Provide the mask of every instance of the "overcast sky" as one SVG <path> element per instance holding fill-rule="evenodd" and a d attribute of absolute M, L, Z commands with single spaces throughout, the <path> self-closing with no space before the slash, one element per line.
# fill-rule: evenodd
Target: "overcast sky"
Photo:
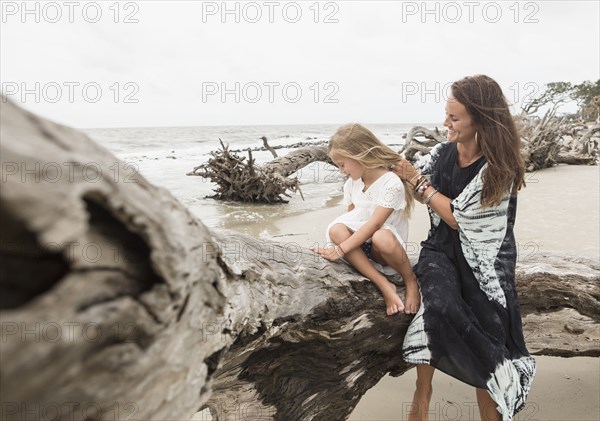
<path fill-rule="evenodd" d="M 448 84 L 467 75 L 485 73 L 498 80 L 510 102 L 518 103 L 543 88 L 545 83 L 556 81 L 580 82 L 600 79 L 600 10 L 598 1 L 466 1 L 462 2 L 358 1 L 263 1 L 252 2 L 72 1 L 42 2 L 2 1 L 0 75 L 3 93 L 26 108 L 64 124 L 79 127 L 117 127 L 340 123 L 350 121 L 369 123 L 412 123 L 441 121 Z"/>

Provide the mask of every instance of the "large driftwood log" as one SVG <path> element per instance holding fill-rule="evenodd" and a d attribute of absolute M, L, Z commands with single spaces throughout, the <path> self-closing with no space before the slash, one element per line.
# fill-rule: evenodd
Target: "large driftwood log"
<path fill-rule="evenodd" d="M 287 191 L 298 192 L 302 195 L 298 178 L 287 178 L 300 169 L 315 161 L 331 162 L 327 154 L 326 148 L 322 146 L 306 147 L 295 150 L 282 157 L 278 157 L 262 166 L 255 165 L 251 150 L 248 150 L 248 160 L 230 151 L 228 147 L 221 142 L 221 149 L 211 152 L 211 157 L 208 162 L 196 167 L 186 175 L 208 178 L 217 185 L 213 198 L 221 200 L 227 200 L 258 203 L 286 203 L 282 196 L 290 197 Z M 276 152 L 268 144 L 264 137 L 264 145 L 276 157 Z"/>
<path fill-rule="evenodd" d="M 564 119 L 558 119 L 547 113 L 541 120 L 537 121 L 526 120 L 521 123 L 521 132 L 523 142 L 522 155 L 525 162 L 526 171 L 531 172 L 550 167 L 558 164 L 558 154 L 561 148 L 560 142 L 561 134 L 561 127 L 564 123 Z"/>
<path fill-rule="evenodd" d="M 527 116 L 519 116 L 516 120 L 522 137 L 523 145 L 522 153 L 527 171 L 531 172 L 561 164 L 582 165 L 596 165 L 598 161 L 598 138 L 596 134 L 600 131 L 598 127 L 587 128 L 564 118 L 559 118 L 550 113 L 546 113 L 543 118 L 537 120 Z"/>
<path fill-rule="evenodd" d="M 518 291 L 526 342 L 531 353 L 538 355 L 550 355 L 566 357 L 577 356 L 600 356 L 600 264 L 597 260 L 545 252 L 536 251 L 518 261 L 516 274 Z"/>
<path fill-rule="evenodd" d="M 1 106 L 1 131 L 2 187 L 0 191 L 2 261 L 0 282 L 1 310 L 0 395 L 3 420 L 44 419 L 182 419 L 196 411 L 208 395 L 207 384 L 214 369 L 207 357 L 225 347 L 218 338 L 202 335 L 203 324 L 220 322 L 227 300 L 223 294 L 224 272 L 219 259 L 204 259 L 204 246 L 212 243 L 208 230 L 165 190 L 152 186 L 140 174 L 128 172 L 124 163 L 77 131 L 52 123 L 20 109 L 3 98 Z"/>
<path fill-rule="evenodd" d="M 1 353 L 0 399 L 3 420 L 49 417 L 67 420 L 143 419 L 148 420 L 187 419 L 199 409 L 208 406 L 216 419 L 344 420 L 365 392 L 388 372 L 398 376 L 410 368 L 401 359 L 400 349 L 410 316 L 385 317 L 383 302 L 375 287 L 343 263 L 329 264 L 295 245 L 262 241 L 230 231 L 210 231 L 165 190 L 151 185 L 139 174 L 114 173 L 125 165 L 80 133 L 37 117 L 5 102 L 1 114 L 2 188 L 0 192 L 2 264 L 0 281 Z M 599 320 L 599 270 L 597 262 L 538 253 L 518 263 L 518 287 L 529 347 L 534 353 L 565 356 L 600 355 Z M 73 173 L 56 172 L 67 163 Z"/>
<path fill-rule="evenodd" d="M 598 162 L 599 155 L 600 131 L 600 125 L 596 125 L 589 128 L 583 127 L 578 127 L 573 129 L 572 137 L 570 142 L 567 141 L 563 142 L 563 148 L 558 154 L 558 162 L 573 165 L 592 165 Z"/>

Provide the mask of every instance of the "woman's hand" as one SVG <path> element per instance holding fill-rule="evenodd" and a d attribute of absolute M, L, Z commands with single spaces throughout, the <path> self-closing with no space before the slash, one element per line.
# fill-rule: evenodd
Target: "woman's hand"
<path fill-rule="evenodd" d="M 418 174 L 417 170 L 413 166 L 410 162 L 403 158 L 396 163 L 391 169 L 400 177 L 402 181 L 406 181 L 408 182 L 416 178 Z"/>
<path fill-rule="evenodd" d="M 338 260 L 339 259 L 343 257 L 343 254 L 337 245 L 333 247 L 319 248 L 310 248 L 310 250 L 314 252 L 319 254 L 319 255 L 327 260 L 332 261 Z"/>

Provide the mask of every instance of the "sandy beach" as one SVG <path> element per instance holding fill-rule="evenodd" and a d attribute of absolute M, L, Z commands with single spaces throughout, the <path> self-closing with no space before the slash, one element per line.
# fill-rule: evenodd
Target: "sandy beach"
<path fill-rule="evenodd" d="M 519 259 L 524 259 L 539 250 L 563 252 L 600 259 L 600 216 L 599 212 L 600 168 L 596 166 L 560 166 L 527 174 L 527 187 L 520 193 L 515 233 L 519 251 Z M 578 358 L 536 357 L 538 368 L 526 408 L 514 419 L 543 421 L 558 420 L 600 420 L 600 358 Z M 262 223 L 233 225 L 229 227 L 260 238 L 271 237 L 277 241 L 294 243 L 304 247 L 323 242 L 324 230 L 329 221 L 344 211 L 337 196 L 319 210 L 278 217 L 266 218 Z M 363 397 L 349 419 L 354 421 L 406 419 L 407 405 L 411 402 L 415 378 L 414 370 L 399 378 L 385 377 Z M 438 371 L 434 380 L 434 392 L 429 420 L 478 420 L 479 416 L 473 389 Z M 427 213 L 424 206 L 418 204 L 410 222 L 409 255 L 418 256 L 420 241 L 425 238 L 429 225 Z"/>

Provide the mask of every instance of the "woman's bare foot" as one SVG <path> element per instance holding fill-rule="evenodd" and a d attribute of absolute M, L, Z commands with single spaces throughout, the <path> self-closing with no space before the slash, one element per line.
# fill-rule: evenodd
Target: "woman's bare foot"
<path fill-rule="evenodd" d="M 406 282 L 405 280 L 406 290 L 406 301 L 405 310 L 404 310 L 406 314 L 416 314 L 419 309 L 421 301 L 420 293 L 416 279 L 414 276 L 414 281 Z"/>
<path fill-rule="evenodd" d="M 419 382 L 417 382 L 417 387 L 413 396 L 413 401 L 408 414 L 408 421 L 428 421 L 429 409 L 429 405 L 432 395 L 432 388 L 430 384 L 426 385 L 419 385 Z"/>
<path fill-rule="evenodd" d="M 386 304 L 386 311 L 387 315 L 392 315 L 405 310 L 404 304 L 399 296 L 396 292 L 396 288 L 395 285 L 388 281 L 380 288 L 382 293 L 384 300 Z"/>

